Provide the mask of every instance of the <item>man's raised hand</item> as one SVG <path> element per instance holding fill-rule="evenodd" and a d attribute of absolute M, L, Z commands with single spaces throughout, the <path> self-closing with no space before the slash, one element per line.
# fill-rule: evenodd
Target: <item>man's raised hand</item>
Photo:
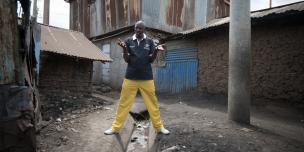
<path fill-rule="evenodd" d="M 124 43 L 119 37 L 118 40 L 117 44 L 120 46 L 124 49 L 126 49 L 127 45 L 126 47 L 125 41 Z"/>
<path fill-rule="evenodd" d="M 165 49 L 164 50 L 164 45 L 163 44 L 161 45 L 157 45 L 155 49 L 158 51 L 164 51 Z"/>

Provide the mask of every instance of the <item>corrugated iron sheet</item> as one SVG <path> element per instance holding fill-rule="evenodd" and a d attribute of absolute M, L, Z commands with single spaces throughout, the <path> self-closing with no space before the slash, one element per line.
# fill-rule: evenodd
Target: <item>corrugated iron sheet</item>
<path fill-rule="evenodd" d="M 142 18 L 149 27 L 158 27 L 159 25 L 160 8 L 160 2 L 162 0 L 152 0 L 154 1 L 148 0 L 143 0 L 142 3 L 141 8 L 142 6 Z M 159 7 L 157 7 L 158 5 Z"/>
<path fill-rule="evenodd" d="M 174 25 L 180 27 L 182 26 L 182 22 L 181 17 L 182 13 L 182 9 L 184 6 L 184 0 L 168 0 L 169 2 L 168 8 L 166 14 L 166 23 L 169 25 Z"/>
<path fill-rule="evenodd" d="M 106 24 L 108 28 L 108 30 L 110 30 L 115 29 L 117 25 L 116 22 L 116 12 L 115 1 L 113 0 L 105 0 L 105 4 L 106 20 Z"/>
<path fill-rule="evenodd" d="M 91 36 L 95 36 L 102 35 L 106 33 L 114 31 L 121 28 L 133 25 L 137 21 L 141 19 L 146 22 L 147 27 L 156 28 L 164 31 L 177 33 L 176 32 L 192 28 L 196 25 L 200 25 L 205 24 L 207 0 L 140 0 L 100 0 L 90 5 L 91 12 L 90 16 L 91 24 Z M 77 8 L 72 7 L 71 12 L 78 12 Z M 78 22 L 72 22 L 76 24 Z"/>
<path fill-rule="evenodd" d="M 251 13 L 251 18 L 253 19 L 257 18 L 261 18 L 265 17 L 269 15 L 277 15 L 286 13 L 292 11 L 298 11 L 300 12 L 304 11 L 304 2 L 299 2 L 301 3 L 296 3 L 288 5 L 278 7 L 269 9 L 262 10 L 254 12 Z M 230 18 L 229 17 L 225 17 L 227 18 L 217 19 L 212 21 L 206 25 L 202 26 L 199 26 L 195 28 L 181 32 L 178 34 L 186 35 L 195 32 L 218 26 L 223 25 L 229 23 Z"/>
<path fill-rule="evenodd" d="M 83 33 L 88 37 L 90 36 L 90 18 L 89 13 L 90 15 L 90 9 L 89 5 L 88 0 L 72 0 L 74 1 L 69 0 L 68 2 L 69 2 L 71 6 L 70 15 L 71 19 L 70 20 L 70 29 L 77 31 L 79 31 Z"/>
<path fill-rule="evenodd" d="M 90 23 L 91 28 L 91 32 L 90 37 L 101 35 L 115 30 L 118 29 L 132 25 L 134 25 L 134 23 L 140 19 L 141 5 L 141 0 L 100 0 L 90 5 L 91 10 L 90 18 L 93 22 Z M 73 8 L 72 7 L 73 11 L 78 12 L 77 8 Z"/>
<path fill-rule="evenodd" d="M 118 13 L 117 15 L 118 25 L 123 26 L 127 26 L 128 24 L 128 19 L 129 13 L 128 9 L 129 5 L 128 0 L 121 0 L 118 4 L 117 2 Z"/>
<path fill-rule="evenodd" d="M 75 57 L 84 58 L 92 60 L 98 60 L 107 62 L 108 61 L 112 61 L 112 59 L 107 55 L 102 53 L 101 50 L 90 41 L 80 32 L 63 29 L 49 26 L 41 25 L 41 50 L 44 51 L 71 56 Z"/>
<path fill-rule="evenodd" d="M 130 19 L 129 23 L 132 24 L 133 24 L 140 19 L 140 13 L 141 7 L 140 9 L 141 5 L 141 0 L 129 0 L 129 7 L 130 15 Z"/>
<path fill-rule="evenodd" d="M 188 91 L 195 89 L 197 85 L 197 68 L 198 64 L 197 57 L 197 49 L 193 49 L 189 48 L 191 49 L 179 49 L 168 51 L 166 55 L 166 66 L 163 68 L 159 67 L 156 71 L 156 88 L 157 92 L 164 92 L 177 93 L 181 92 Z"/>
<path fill-rule="evenodd" d="M 230 7 L 229 0 L 210 0 L 208 1 L 207 14 L 207 22 L 208 22 L 214 19 L 221 18 L 229 16 L 229 9 Z"/>
<path fill-rule="evenodd" d="M 172 50 L 167 52 L 166 57 L 166 61 L 169 62 L 179 62 L 184 60 L 188 61 L 187 60 L 197 59 L 197 50 L 195 49 L 178 49 L 176 50 Z"/>
<path fill-rule="evenodd" d="M 176 32 L 188 29 L 194 27 L 196 20 L 198 20 L 197 16 L 195 15 L 196 9 L 201 9 L 204 7 L 198 8 L 200 7 L 195 7 L 196 3 L 198 3 L 198 0 L 168 0 L 166 1 L 160 1 L 160 3 L 156 3 L 152 6 L 148 6 L 146 5 L 150 3 L 144 2 L 143 5 L 143 11 L 146 12 L 146 9 L 154 9 L 153 6 L 155 7 L 159 7 L 159 13 L 156 28 L 162 29 L 163 30 L 172 32 Z M 146 17 L 150 17 L 149 11 L 144 17 L 143 19 L 145 20 L 150 19 Z M 159 6 L 155 5 L 158 4 Z"/>

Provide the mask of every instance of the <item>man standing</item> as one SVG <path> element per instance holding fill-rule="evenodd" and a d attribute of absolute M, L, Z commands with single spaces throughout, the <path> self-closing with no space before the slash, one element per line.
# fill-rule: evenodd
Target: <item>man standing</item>
<path fill-rule="evenodd" d="M 118 45 L 123 48 L 123 58 L 128 64 L 124 81 L 123 81 L 121 93 L 118 106 L 116 110 L 116 116 L 111 128 L 105 131 L 104 134 L 109 135 L 117 133 L 121 128 L 125 121 L 132 106 L 138 90 L 139 89 L 152 121 L 153 126 L 157 132 L 164 134 L 169 134 L 170 132 L 166 129 L 164 127 L 161 120 L 160 115 L 159 107 L 157 98 L 155 94 L 155 89 L 152 70 L 151 63 L 155 60 L 157 56 L 157 52 L 163 50 L 161 46 L 155 47 L 153 40 L 147 37 L 144 33 L 145 29 L 145 25 L 143 21 L 138 21 L 135 25 L 135 34 L 130 38 L 123 42 L 119 39 Z"/>

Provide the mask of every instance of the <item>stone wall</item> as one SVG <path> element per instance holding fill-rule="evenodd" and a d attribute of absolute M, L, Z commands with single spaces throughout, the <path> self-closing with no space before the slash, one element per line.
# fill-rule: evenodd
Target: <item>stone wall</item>
<path fill-rule="evenodd" d="M 256 25 L 252 27 L 252 57 L 251 80 L 252 96 L 257 97 L 271 99 L 285 100 L 297 102 L 304 102 L 304 28 L 303 23 L 275 23 L 271 24 Z M 199 76 L 198 80 L 199 84 L 199 90 L 204 93 L 219 94 L 227 94 L 228 84 L 228 61 L 229 39 L 228 27 L 225 27 L 220 30 L 205 32 L 200 38 L 198 42 L 199 54 L 198 52 L 199 64 Z"/>
<path fill-rule="evenodd" d="M 58 96 L 64 96 L 68 94 L 72 94 L 76 96 L 81 95 L 85 95 L 91 93 L 92 87 L 91 77 L 92 75 L 92 61 L 84 59 L 79 59 L 72 57 L 61 55 L 50 53 L 42 52 L 41 57 L 41 63 L 39 79 L 39 88 L 43 95 Z"/>
<path fill-rule="evenodd" d="M 209 32 L 203 37 L 199 39 L 198 46 L 198 58 L 199 62 L 198 71 L 198 87 L 203 93 L 220 94 L 227 94 L 228 84 L 228 51 L 229 43 L 228 34 L 228 30 L 220 30 L 216 32 Z"/>

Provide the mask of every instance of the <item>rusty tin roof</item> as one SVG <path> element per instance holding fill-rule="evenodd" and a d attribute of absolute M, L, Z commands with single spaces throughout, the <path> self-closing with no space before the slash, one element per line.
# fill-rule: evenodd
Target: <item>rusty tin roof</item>
<path fill-rule="evenodd" d="M 278 15 L 295 11 L 298 12 L 303 12 L 304 10 L 304 3 L 303 1 L 295 3 L 286 5 L 285 5 L 267 9 L 251 12 L 251 17 L 252 19 L 261 18 L 271 15 Z M 186 35 L 191 34 L 196 32 L 206 30 L 210 28 L 219 26 L 224 25 L 229 23 L 230 19 L 229 17 L 224 17 L 226 18 L 216 19 L 214 20 L 207 24 L 207 25 L 195 27 L 195 28 L 178 33 L 175 35 L 181 35 L 179 34 Z M 173 35 L 172 37 L 174 37 Z"/>
<path fill-rule="evenodd" d="M 55 53 L 65 55 L 93 60 L 103 61 L 104 62 L 109 62 L 113 60 L 109 57 L 109 56 L 105 54 L 96 46 L 89 40 L 87 39 L 83 33 L 75 31 L 59 28 L 40 24 L 41 28 L 41 51 L 43 51 Z"/>

